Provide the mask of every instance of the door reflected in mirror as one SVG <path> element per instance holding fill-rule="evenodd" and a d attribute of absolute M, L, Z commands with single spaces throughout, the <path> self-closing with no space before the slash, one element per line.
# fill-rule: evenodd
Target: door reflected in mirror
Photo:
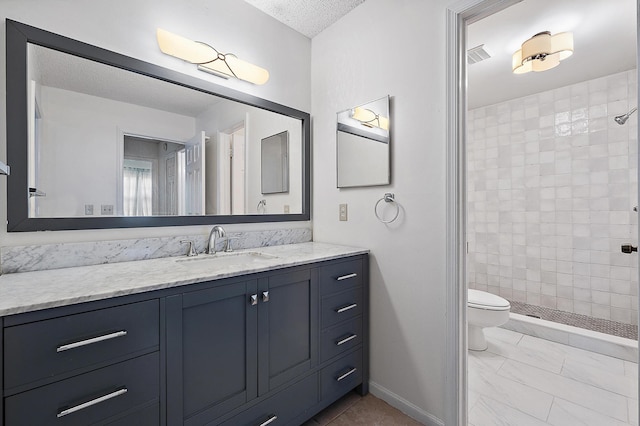
<path fill-rule="evenodd" d="M 337 114 L 337 188 L 386 185 L 390 183 L 390 131 L 389 95 L 377 100 L 342 111 Z"/>

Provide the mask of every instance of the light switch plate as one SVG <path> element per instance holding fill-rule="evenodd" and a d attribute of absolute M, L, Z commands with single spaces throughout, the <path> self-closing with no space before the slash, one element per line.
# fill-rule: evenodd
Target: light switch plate
<path fill-rule="evenodd" d="M 339 207 L 339 220 L 342 221 L 347 221 L 348 219 L 348 211 L 347 204 L 340 204 Z"/>
<path fill-rule="evenodd" d="M 286 214 L 290 213 L 290 206 L 287 204 L 285 204 L 284 207 L 284 213 Z"/>
<path fill-rule="evenodd" d="M 94 208 L 93 204 L 85 204 L 85 215 L 93 215 L 94 213 Z"/>

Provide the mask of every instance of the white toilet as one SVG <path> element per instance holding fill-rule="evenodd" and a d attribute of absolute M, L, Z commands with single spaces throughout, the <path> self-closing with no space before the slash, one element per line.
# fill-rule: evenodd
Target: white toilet
<path fill-rule="evenodd" d="M 467 317 L 468 327 L 468 348 L 471 350 L 482 351 L 487 349 L 487 343 L 484 335 L 483 328 L 488 327 L 495 327 L 504 324 L 509 320 L 510 304 L 507 300 L 499 296 L 481 290 L 468 289 Z"/>

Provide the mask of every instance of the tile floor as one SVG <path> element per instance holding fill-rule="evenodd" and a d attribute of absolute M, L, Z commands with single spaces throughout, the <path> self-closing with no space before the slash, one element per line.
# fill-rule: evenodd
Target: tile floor
<path fill-rule="evenodd" d="M 327 425 L 334 426 L 360 425 L 373 426 L 418 426 L 422 424 L 407 416 L 398 410 L 370 394 L 363 397 L 355 393 L 350 393 L 327 408 L 310 420 L 303 424 L 303 426 L 323 426 Z"/>
<path fill-rule="evenodd" d="M 634 363 L 545 340 L 500 328 L 485 329 L 489 349 L 482 352 L 469 351 L 468 361 L 469 411 L 469 425 L 476 426 L 542 426 L 546 425 L 567 426 L 579 425 L 598 426 L 638 425 L 638 391 L 637 386 L 638 366 Z"/>

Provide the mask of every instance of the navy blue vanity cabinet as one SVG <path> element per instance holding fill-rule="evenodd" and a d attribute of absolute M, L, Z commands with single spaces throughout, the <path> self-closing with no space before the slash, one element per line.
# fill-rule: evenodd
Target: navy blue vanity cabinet
<path fill-rule="evenodd" d="M 0 407 L 0 426 L 94 425 L 191 426 L 197 425 L 252 426 L 298 426 L 354 388 L 363 395 L 368 392 L 368 255 L 356 255 L 341 258 L 91 302 L 8 316 L 0 318 L 3 334 L 0 344 L 0 379 L 3 403 Z"/>
<path fill-rule="evenodd" d="M 324 403 L 335 400 L 356 387 L 361 394 L 368 394 L 368 259 L 365 255 L 353 259 L 333 262 L 319 268 L 321 307 L 320 360 L 322 367 L 320 374 L 321 398 Z"/>
<path fill-rule="evenodd" d="M 259 394 L 263 395 L 298 377 L 314 369 L 317 364 L 318 330 L 318 289 L 317 268 L 304 267 L 283 273 L 275 274 L 259 280 L 258 340 L 259 362 L 258 374 Z"/>
<path fill-rule="evenodd" d="M 171 296 L 167 300 L 167 420 L 169 425 L 186 425 L 205 424 L 243 405 L 257 396 L 257 317 L 258 313 L 257 280 L 253 279 L 245 281 L 230 281 L 218 286 Z"/>
<path fill-rule="evenodd" d="M 3 403 L 5 425 L 50 425 L 129 424 L 156 425 L 161 423 L 160 396 L 161 367 L 160 354 L 160 301 L 156 299 L 120 304 L 115 300 L 90 303 L 5 317 L 3 321 Z"/>
<path fill-rule="evenodd" d="M 252 279 L 227 281 L 223 284 L 212 282 L 213 287 L 167 297 L 167 412 L 169 425 L 193 425 L 214 424 L 225 415 L 258 399 L 311 372 L 316 367 L 318 332 L 317 270 L 308 266 L 290 269 L 283 272 L 248 276 Z M 317 395 L 312 402 L 309 407 L 317 402 Z"/>

